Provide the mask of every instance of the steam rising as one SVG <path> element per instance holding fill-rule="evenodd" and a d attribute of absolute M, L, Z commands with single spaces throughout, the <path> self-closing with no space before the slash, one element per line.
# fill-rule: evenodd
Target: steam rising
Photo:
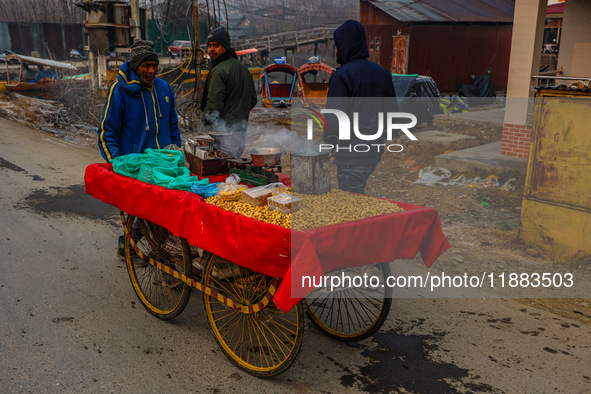
<path fill-rule="evenodd" d="M 308 152 L 317 152 L 317 145 L 313 141 L 309 141 L 305 136 L 298 135 L 297 132 L 281 127 L 275 127 L 271 128 L 258 125 L 252 125 L 248 131 L 248 142 L 253 148 L 258 147 L 264 147 L 279 148 L 283 152 L 289 154 Z"/>

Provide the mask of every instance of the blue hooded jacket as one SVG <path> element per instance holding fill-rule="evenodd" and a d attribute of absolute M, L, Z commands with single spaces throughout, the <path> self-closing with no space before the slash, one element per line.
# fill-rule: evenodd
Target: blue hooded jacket
<path fill-rule="evenodd" d="M 368 135 L 375 134 L 378 129 L 378 112 L 397 112 L 396 100 L 386 98 L 396 97 L 390 73 L 382 66 L 367 59 L 369 55 L 364 27 L 358 21 L 348 20 L 334 31 L 335 44 L 342 59 L 342 65 L 330 76 L 326 109 L 338 109 L 347 113 L 351 122 L 354 120 L 353 113 L 359 113 L 359 130 Z M 383 150 L 372 147 L 368 152 L 358 152 L 341 149 L 333 153 L 336 165 L 373 165 L 379 163 Z M 327 143 L 335 144 L 338 133 L 339 125 L 334 115 L 326 115 L 327 130 L 324 134 L 325 138 L 333 135 L 333 139 L 326 139 Z M 353 133 L 350 141 L 339 141 L 338 147 L 361 144 L 383 144 L 385 139 L 385 133 L 378 139 L 372 141 L 360 140 Z"/>
<path fill-rule="evenodd" d="M 98 131 L 98 144 L 102 155 L 108 162 L 118 156 L 133 153 L 143 153 L 148 148 L 159 149 L 171 144 L 175 144 L 180 147 L 181 141 L 178 125 L 178 120 L 175 108 L 175 99 L 174 94 L 169 84 L 160 78 L 155 78 L 151 88 L 141 86 L 139 78 L 128 62 L 124 62 L 119 71 L 117 81 L 110 87 L 104 108 L 101 122 Z"/>

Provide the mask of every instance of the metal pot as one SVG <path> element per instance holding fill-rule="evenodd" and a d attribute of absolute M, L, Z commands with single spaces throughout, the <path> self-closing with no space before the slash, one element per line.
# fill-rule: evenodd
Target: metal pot
<path fill-rule="evenodd" d="M 318 152 L 291 154 L 291 185 L 294 192 L 305 194 L 315 194 L 313 195 L 328 193 L 331 189 L 331 184 L 330 161 L 329 163 L 330 154 Z"/>
<path fill-rule="evenodd" d="M 279 165 L 282 152 L 279 148 L 256 148 L 250 151 L 253 162 L 253 164 L 259 167 L 273 167 Z"/>

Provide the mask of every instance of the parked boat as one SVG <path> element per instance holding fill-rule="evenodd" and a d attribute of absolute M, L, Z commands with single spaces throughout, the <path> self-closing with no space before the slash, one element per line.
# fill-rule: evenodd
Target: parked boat
<path fill-rule="evenodd" d="M 299 94 L 300 100 L 304 106 L 316 105 L 317 106 L 325 106 L 328 90 L 328 81 L 335 69 L 324 63 L 317 62 L 315 63 L 308 63 L 301 66 L 297 71 L 297 77 Z"/>
<path fill-rule="evenodd" d="M 77 70 L 76 67 L 68 63 L 59 62 L 51 60 L 14 54 L 6 55 L 6 67 L 7 79 L 5 82 L 5 89 L 13 91 L 31 91 L 48 89 L 54 87 L 56 82 L 61 81 L 61 71 L 66 70 Z M 17 80 L 10 80 L 10 72 L 8 64 L 10 59 L 16 59 L 20 62 L 19 75 Z M 34 71 L 29 68 L 30 63 L 37 65 L 37 71 Z M 45 69 L 47 66 L 48 70 Z"/>
<path fill-rule="evenodd" d="M 274 64 L 264 67 L 261 74 L 261 86 L 262 84 L 261 94 L 264 106 L 268 108 L 279 107 L 286 107 L 291 105 L 295 95 L 295 86 L 297 78 L 297 69 L 291 65 L 285 64 Z"/>

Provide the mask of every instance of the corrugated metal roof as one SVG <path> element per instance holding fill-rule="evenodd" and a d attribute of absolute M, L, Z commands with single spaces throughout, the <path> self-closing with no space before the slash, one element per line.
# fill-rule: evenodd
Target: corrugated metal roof
<path fill-rule="evenodd" d="M 512 23 L 515 4 L 515 0 L 374 0 L 368 2 L 390 15 L 397 20 L 401 22 L 481 22 Z"/>
<path fill-rule="evenodd" d="M 558 84 L 560 85 L 550 86 L 551 85 L 545 86 L 541 86 L 537 87 L 537 91 L 544 90 L 565 91 L 569 91 L 573 92 L 577 91 L 582 92 L 586 92 L 591 94 L 591 87 L 586 87 L 580 88 L 575 85 L 576 86 L 571 86 L 564 84 Z"/>

